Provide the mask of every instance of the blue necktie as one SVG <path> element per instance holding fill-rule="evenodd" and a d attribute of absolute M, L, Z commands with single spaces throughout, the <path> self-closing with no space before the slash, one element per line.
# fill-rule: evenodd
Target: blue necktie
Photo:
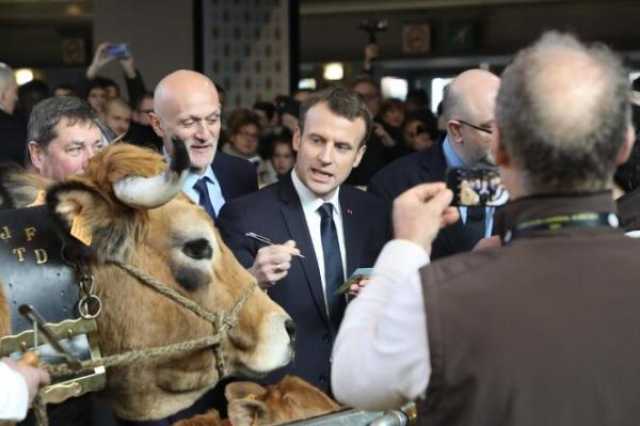
<path fill-rule="evenodd" d="M 332 217 L 333 205 L 329 203 L 324 203 L 318 210 L 321 216 L 321 237 L 323 250 L 325 275 L 325 296 L 329 309 L 330 320 L 336 332 L 342 319 L 346 304 L 344 295 L 336 295 L 335 292 L 341 286 L 344 281 L 344 276 L 340 251 L 336 227 Z"/>
<path fill-rule="evenodd" d="M 207 182 L 210 179 L 206 176 L 199 179 L 193 187 L 199 195 L 199 205 L 203 207 L 207 212 L 211 218 L 216 219 L 216 214 L 212 204 L 207 186 Z"/>

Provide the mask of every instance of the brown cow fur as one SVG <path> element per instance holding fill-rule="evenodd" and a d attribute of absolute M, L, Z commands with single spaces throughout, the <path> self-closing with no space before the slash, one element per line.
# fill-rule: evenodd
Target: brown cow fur
<path fill-rule="evenodd" d="M 66 246 L 91 266 L 96 280 L 96 290 L 103 303 L 102 314 L 97 318 L 99 339 L 103 355 L 111 355 L 133 350 L 170 344 L 212 335 L 215 327 L 147 287 L 120 269 L 105 262 L 109 259 L 115 259 L 135 266 L 212 312 L 228 312 L 255 280 L 238 262 L 223 242 L 206 212 L 182 194 L 152 210 L 125 205 L 114 196 L 113 184 L 123 177 L 156 175 L 167 168 L 163 157 L 149 150 L 124 144 L 110 146 L 92 158 L 84 174 L 53 185 L 47 189 L 47 203 L 62 231 L 69 232 L 75 220 L 92 239 L 89 248 L 73 237 L 67 237 Z M 190 406 L 219 380 L 214 350 L 206 349 L 163 362 L 150 360 L 135 365 L 109 368 L 106 393 L 118 418 L 141 421 L 166 417 Z M 240 370 L 263 374 L 286 364 L 292 357 L 292 342 L 284 326 L 289 316 L 262 291 L 254 290 L 239 313 L 237 326 L 221 339 L 228 375 Z M 3 176 L 0 168 L 1 193 L 13 198 L 7 205 L 23 207 L 31 203 L 40 185 L 15 172 Z M 186 253 L 190 243 L 204 241 L 213 253 L 211 258 L 196 258 Z"/>
<path fill-rule="evenodd" d="M 112 184 L 125 176 L 153 176 L 166 168 L 163 157 L 149 150 L 123 144 L 110 146 L 92 159 L 83 175 L 70 178 L 67 182 L 53 185 L 47 193 L 47 203 L 65 230 L 69 231 L 74 221 L 80 221 L 92 240 L 88 249 L 94 254 L 92 258 L 98 293 L 103 303 L 103 311 L 98 320 L 99 337 L 104 356 L 147 347 L 156 347 L 212 335 L 212 325 L 140 283 L 125 272 L 104 262 L 111 258 L 134 265 L 213 312 L 228 312 L 245 291 L 255 280 L 238 262 L 223 242 L 206 212 L 181 194 L 164 205 L 151 210 L 127 206 L 115 198 Z M 165 417 L 190 406 L 219 380 L 214 350 L 203 350 L 174 360 L 161 362 L 148 361 L 135 365 L 109 369 L 107 391 L 116 414 L 123 419 L 142 421 Z M 266 372 L 285 364 L 291 357 L 291 341 L 285 330 L 284 321 L 290 317 L 263 292 L 258 290 L 252 292 L 238 317 L 238 325 L 223 338 L 223 346 L 229 374 L 239 370 Z M 185 254 L 185 246 L 194 241 L 205 241 L 213 251 L 212 259 L 195 259 Z M 69 244 L 80 247 L 80 242 L 70 238 Z"/>
<path fill-rule="evenodd" d="M 10 311 L 9 307 L 4 291 L 4 284 L 0 281 L 0 337 L 10 334 L 11 330 L 11 324 Z"/>
<path fill-rule="evenodd" d="M 285 376 L 279 383 L 265 387 L 251 382 L 234 382 L 227 385 L 225 392 L 228 402 L 229 419 L 221 421 L 217 412 L 213 411 L 190 419 L 177 422 L 173 426 L 217 426 L 221 425 L 242 426 L 258 426 L 279 424 L 308 418 L 330 413 L 341 408 L 338 404 L 317 388 L 300 378 L 293 376 Z"/>

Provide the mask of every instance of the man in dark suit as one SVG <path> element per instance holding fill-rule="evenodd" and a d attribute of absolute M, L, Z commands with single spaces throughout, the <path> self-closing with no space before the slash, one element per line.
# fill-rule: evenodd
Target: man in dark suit
<path fill-rule="evenodd" d="M 14 112 L 17 100 L 17 85 L 11 68 L 5 64 L 0 63 L 0 161 L 9 161 L 24 165 L 26 150 L 26 123 L 20 118 L 14 115 Z"/>
<path fill-rule="evenodd" d="M 398 159 L 373 176 L 367 190 L 390 203 L 400 194 L 419 183 L 444 181 L 447 168 L 452 167 L 472 168 L 478 166 L 495 164 L 489 149 L 493 138 L 494 106 L 500 82 L 498 77 L 484 70 L 469 70 L 461 74 L 451 82 L 445 95 L 443 112 L 447 122 L 447 136 L 441 143 L 428 150 L 420 152 Z M 461 220 L 442 231 L 433 246 L 432 258 L 436 258 L 470 250 L 481 238 L 491 236 L 493 225 L 493 208 L 460 208 Z"/>
<path fill-rule="evenodd" d="M 298 375 L 329 393 L 330 355 L 333 340 L 342 318 L 346 303 L 346 295 L 337 295 L 336 290 L 357 267 L 371 267 L 388 236 L 388 210 L 384 202 L 362 191 L 342 184 L 353 168 L 358 165 L 365 150 L 364 142 L 371 126 L 371 117 L 364 103 L 355 93 L 342 89 L 328 89 L 309 98 L 302 107 L 301 126 L 294 134 L 293 145 L 298 158 L 291 174 L 277 183 L 253 194 L 225 204 L 220 215 L 219 222 L 223 237 L 241 263 L 250 270 L 270 296 L 291 315 L 297 326 L 296 359 L 290 366 L 270 376 L 267 381 L 275 381 L 288 372 Z M 275 243 L 267 246 L 245 235 L 252 232 L 268 237 Z"/>
<path fill-rule="evenodd" d="M 255 169 L 249 162 L 217 152 L 217 147 L 221 125 L 220 121 L 221 107 L 218 93 L 212 81 L 202 74 L 193 71 L 179 70 L 168 75 L 159 82 L 154 92 L 154 112 L 150 113 L 151 123 L 158 136 L 162 138 L 166 152 L 172 154 L 173 147 L 172 138 L 177 137 L 184 141 L 188 149 L 192 168 L 183 188 L 186 195 L 199 204 L 215 219 L 223 204 L 231 199 L 257 190 L 257 177 Z"/>

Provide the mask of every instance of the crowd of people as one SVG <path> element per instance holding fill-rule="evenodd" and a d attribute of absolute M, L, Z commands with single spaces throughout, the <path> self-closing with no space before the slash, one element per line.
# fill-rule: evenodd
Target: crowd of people
<path fill-rule="evenodd" d="M 572 36 L 551 32 L 517 55 L 501 76 L 476 68 L 459 73 L 447 88 L 438 118 L 429 111 L 426 93 L 413 90 L 405 100 L 382 99 L 378 83 L 365 75 L 347 86 L 305 91 L 229 111 L 224 108 L 224 91 L 206 76 L 190 70 L 173 71 L 148 92 L 132 58 L 110 58 L 106 43 L 99 45 L 82 90 L 66 84 L 51 92 L 40 82 L 28 90 L 16 86 L 10 67 L 0 66 L 0 159 L 18 162 L 48 180 L 59 181 L 82 171 L 94 153 L 111 143 L 133 143 L 173 156 L 176 138 L 185 143 L 192 165 L 182 191 L 211 215 L 227 245 L 265 291 L 290 314 L 297 325 L 296 361 L 263 380 L 272 383 L 286 374 L 298 375 L 347 405 L 378 410 L 426 397 L 424 416 L 430 424 L 598 424 L 633 424 L 636 417 L 637 359 L 640 347 L 634 302 L 640 273 L 632 259 L 639 243 L 630 236 L 639 222 L 640 169 L 632 120 L 631 87 L 621 60 L 606 47 L 585 45 Z M 487 206 L 451 207 L 453 195 L 442 182 L 448 168 L 489 168 L 498 171 L 511 200 L 506 207 Z M 0 419 L 23 417 L 27 396 L 49 379 L 38 370 L 3 360 L 0 374 L 24 376 L 29 386 L 12 411 L 0 402 Z M 164 426 L 212 407 L 223 408 L 222 384 L 189 409 L 146 425 Z M 119 60 L 127 83 L 128 103 L 114 81 L 98 77 L 101 67 L 113 60 Z M 355 270 L 375 265 L 373 275 L 341 294 L 336 291 Z M 247 237 L 247 233 L 265 237 L 273 244 Z"/>

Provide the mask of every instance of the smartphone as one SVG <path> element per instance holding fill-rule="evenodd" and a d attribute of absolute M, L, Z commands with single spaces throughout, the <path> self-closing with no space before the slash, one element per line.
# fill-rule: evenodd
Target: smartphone
<path fill-rule="evenodd" d="M 451 189 L 454 194 L 452 204 L 457 206 L 480 207 L 495 207 L 503 205 L 508 201 L 509 196 L 507 191 L 501 181 L 498 169 L 492 168 L 478 168 L 474 169 L 456 168 L 451 168 L 447 170 L 446 177 L 447 186 Z"/>
<path fill-rule="evenodd" d="M 350 287 L 354 284 L 361 280 L 366 278 L 370 278 L 373 273 L 373 268 L 357 268 L 354 272 L 345 283 L 344 283 L 336 290 L 335 294 L 343 294 L 349 291 Z"/>
<path fill-rule="evenodd" d="M 107 47 L 106 52 L 107 50 L 108 55 L 118 59 L 122 59 L 130 57 L 130 53 L 128 47 L 126 43 L 120 43 L 116 44 L 111 44 Z"/>

